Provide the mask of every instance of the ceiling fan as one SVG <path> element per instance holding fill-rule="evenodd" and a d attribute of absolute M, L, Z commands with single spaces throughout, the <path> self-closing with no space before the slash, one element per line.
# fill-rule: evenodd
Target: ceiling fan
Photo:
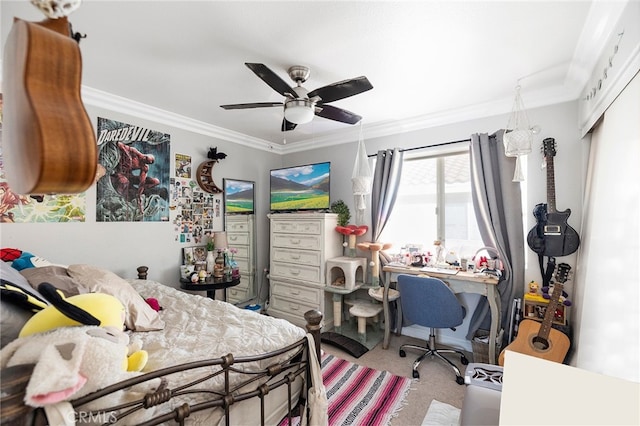
<path fill-rule="evenodd" d="M 349 111 L 327 104 L 342 99 L 364 92 L 374 88 L 365 76 L 358 77 L 334 83 L 309 92 L 302 85 L 308 78 L 311 70 L 305 66 L 295 65 L 288 69 L 289 76 L 297 85 L 293 88 L 264 64 L 256 63 L 245 63 L 255 74 L 277 92 L 286 98 L 283 102 L 267 102 L 221 105 L 225 110 L 259 108 L 284 106 L 284 116 L 281 131 L 292 131 L 297 125 L 310 122 L 313 118 L 314 114 L 324 118 L 349 124 L 357 124 L 363 117 Z"/>

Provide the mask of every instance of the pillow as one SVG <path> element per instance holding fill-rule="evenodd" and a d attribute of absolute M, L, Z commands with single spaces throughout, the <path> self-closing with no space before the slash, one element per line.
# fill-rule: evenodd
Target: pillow
<path fill-rule="evenodd" d="M 11 264 L 13 268 L 19 271 L 30 268 L 37 267 L 49 266 L 54 264 L 45 259 L 28 252 L 13 248 L 2 248 L 0 251 L 0 259 Z M 63 265 L 55 265 L 58 266 L 65 266 Z"/>
<path fill-rule="evenodd" d="M 32 317 L 33 313 L 12 303 L 2 300 L 0 303 L 0 326 L 1 330 L 0 337 L 0 347 L 4 347 L 5 345 L 18 338 L 20 332 L 27 321 Z"/>
<path fill-rule="evenodd" d="M 69 276 L 66 268 L 59 266 L 51 265 L 53 266 L 47 266 L 24 269 L 19 272 L 28 280 L 28 282 L 35 290 L 42 282 L 47 282 L 53 285 L 57 289 L 62 291 L 65 297 L 68 297 L 89 292 L 83 285 L 82 283 Z"/>
<path fill-rule="evenodd" d="M 159 316 L 135 290 L 128 282 L 112 272 L 94 266 L 82 264 L 70 265 L 67 269 L 67 274 L 90 292 L 99 292 L 112 295 L 118 298 L 125 307 L 127 311 L 125 319 L 125 325 L 128 329 L 138 331 L 146 331 L 159 330 L 164 328 L 164 323 Z"/>
<path fill-rule="evenodd" d="M 2 299 L 0 309 L 0 344 L 2 348 L 11 341 L 16 339 L 23 326 L 32 317 L 33 312 L 6 301 Z M 0 262 L 0 278 L 9 284 L 19 288 L 23 291 L 41 299 L 48 304 L 42 295 L 36 290 L 31 287 L 25 277 L 20 274 L 17 270 L 11 267 L 8 263 Z"/>

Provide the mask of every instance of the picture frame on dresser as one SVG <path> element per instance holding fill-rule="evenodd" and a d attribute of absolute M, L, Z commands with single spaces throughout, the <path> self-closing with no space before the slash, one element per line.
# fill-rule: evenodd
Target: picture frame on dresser
<path fill-rule="evenodd" d="M 255 210 L 255 200 L 254 191 L 255 183 L 252 181 L 225 178 L 223 179 L 224 195 L 224 206 L 226 215 L 243 214 L 254 214 Z"/>

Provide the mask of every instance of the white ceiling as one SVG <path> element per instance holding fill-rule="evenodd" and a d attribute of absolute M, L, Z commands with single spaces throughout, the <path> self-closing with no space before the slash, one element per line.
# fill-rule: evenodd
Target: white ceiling
<path fill-rule="evenodd" d="M 233 139 L 280 145 L 284 140 L 280 127 L 283 114 L 282 107 L 225 111 L 220 104 L 282 101 L 282 97 L 244 66 L 245 61 L 263 63 L 294 87 L 286 73 L 287 67 L 299 64 L 311 67 L 311 76 L 304 86 L 310 90 L 345 79 L 365 75 L 375 87 L 370 91 L 331 104 L 362 115 L 365 132 L 393 133 L 511 111 L 516 85 L 520 84 L 526 108 L 577 99 L 625 2 L 603 1 L 352 1 L 308 1 L 286 2 L 260 1 L 86 1 L 69 17 L 75 31 L 88 35 L 80 44 L 83 56 L 83 94 L 85 102 L 97 104 L 109 98 L 136 113 L 147 105 L 200 122 L 203 128 L 214 129 Z M 287 148 L 343 138 L 356 140 L 358 127 L 317 117 L 311 122 L 286 133 Z M 41 20 L 44 16 L 26 0 L 1 2 L 3 46 L 14 16 L 29 20 Z"/>

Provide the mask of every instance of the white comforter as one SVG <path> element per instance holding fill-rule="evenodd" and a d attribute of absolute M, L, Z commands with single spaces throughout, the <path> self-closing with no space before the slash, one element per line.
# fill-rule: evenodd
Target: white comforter
<path fill-rule="evenodd" d="M 223 356 L 231 352 L 235 357 L 255 355 L 275 350 L 296 342 L 305 336 L 305 330 L 284 320 L 262 315 L 253 311 L 239 308 L 227 303 L 183 292 L 153 281 L 131 280 L 132 285 L 144 298 L 155 297 L 163 308 L 160 314 L 165 323 L 165 330 L 134 333 L 134 337 L 142 340 L 144 349 L 149 352 L 149 360 L 144 371 L 151 371 L 160 368 L 181 363 Z"/>
<path fill-rule="evenodd" d="M 160 314 L 165 323 L 165 329 L 160 331 L 140 332 L 131 333 L 132 339 L 140 339 L 144 350 L 148 351 L 149 359 L 144 371 L 150 371 L 187 362 L 220 357 L 231 353 L 235 357 L 256 355 L 276 350 L 298 341 L 306 335 L 306 331 L 284 320 L 270 317 L 223 302 L 192 294 L 185 293 L 157 282 L 141 280 L 129 280 L 135 290 L 145 298 L 154 297 L 158 300 L 163 309 Z M 220 409 L 213 413 L 209 410 L 189 419 L 189 424 L 208 425 L 216 424 L 221 415 Z M 286 414 L 285 395 L 278 400 L 271 400 L 269 409 L 276 421 Z M 249 418 L 241 420 L 236 412 L 233 423 L 240 424 L 244 421 L 259 423 L 259 409 L 255 408 L 251 410 L 239 410 Z M 184 372 L 167 378 L 169 387 L 174 387 L 182 382 L 190 373 Z M 273 360 L 258 365 L 254 363 L 247 364 L 245 369 L 263 368 L 273 363 Z M 218 383 L 207 382 L 207 387 L 222 387 L 222 376 L 213 379 Z M 231 380 L 232 385 L 247 377 L 238 377 Z"/>

